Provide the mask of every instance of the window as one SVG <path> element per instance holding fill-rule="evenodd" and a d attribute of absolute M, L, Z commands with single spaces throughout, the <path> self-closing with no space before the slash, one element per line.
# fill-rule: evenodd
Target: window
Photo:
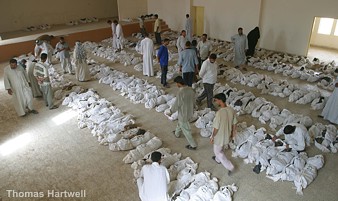
<path fill-rule="evenodd" d="M 330 35 L 331 33 L 332 28 L 334 20 L 335 19 L 329 18 L 321 18 L 320 21 L 318 31 L 319 35 L 320 34 Z M 336 29 L 335 33 L 338 32 L 336 27 Z"/>
<path fill-rule="evenodd" d="M 336 23 L 336 26 L 334 34 L 336 36 L 338 36 L 338 20 Z"/>

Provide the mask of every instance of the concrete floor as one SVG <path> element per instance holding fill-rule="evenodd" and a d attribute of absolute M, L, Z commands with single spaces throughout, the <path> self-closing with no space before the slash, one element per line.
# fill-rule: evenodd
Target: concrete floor
<path fill-rule="evenodd" d="M 139 200 L 136 186 L 133 182 L 133 175 L 131 167 L 123 163 L 122 159 L 128 152 L 111 152 L 107 147 L 99 145 L 88 129 L 78 129 L 76 116 L 65 123 L 58 125 L 52 119 L 70 109 L 62 106 L 58 109 L 49 111 L 44 105 L 42 99 L 36 99 L 34 105 L 40 113 L 36 115 L 31 114 L 23 118 L 17 117 L 11 102 L 10 96 L 5 92 L 3 84 L 3 70 L 7 63 L 1 63 L 0 68 L 0 120 L 1 124 L 0 139 L 0 146 L 18 136 L 25 136 L 24 141 L 25 145 L 20 148 L 18 143 L 11 146 L 19 149 L 8 155 L 0 155 L 0 197 L 4 200 L 47 200 L 130 201 Z M 176 127 L 176 122 L 169 121 L 164 115 L 153 110 L 145 109 L 143 104 L 137 105 L 133 104 L 106 85 L 102 85 L 95 81 L 77 83 L 72 75 L 66 75 L 69 79 L 86 88 L 94 88 L 103 97 L 109 100 L 124 112 L 133 115 L 137 123 L 143 128 L 149 130 L 164 141 L 163 147 L 168 147 L 174 152 L 180 152 L 184 157 L 188 156 L 199 163 L 198 172 L 206 170 L 219 179 L 219 184 L 222 185 L 235 183 L 240 189 L 234 194 L 234 200 L 319 200 L 332 201 L 337 200 L 338 195 L 337 186 L 338 162 L 336 154 L 325 154 L 325 165 L 318 173 L 318 177 L 304 191 L 304 196 L 297 195 L 292 182 L 274 182 L 266 177 L 264 172 L 258 175 L 252 172 L 253 165 L 244 164 L 242 159 L 235 159 L 230 157 L 231 151 L 226 152 L 239 170 L 229 178 L 226 170 L 211 159 L 212 154 L 212 147 L 208 139 L 200 137 L 198 129 L 193 126 L 193 134 L 198 144 L 198 151 L 191 151 L 184 148 L 187 143 L 184 138 L 177 139 L 172 136 L 171 131 Z M 282 99 L 268 95 L 263 96 L 281 108 L 286 108 L 293 112 L 309 115 L 316 121 L 328 123 L 316 117 L 319 111 L 311 111 L 309 105 L 299 105 L 288 102 L 286 98 Z M 47 190 L 64 191 L 86 191 L 86 197 L 77 199 L 69 198 L 47 198 Z M 160 80 L 143 76 L 140 72 L 136 72 L 132 67 L 125 67 L 119 64 L 114 64 L 104 59 L 94 58 L 113 67 L 118 70 L 126 72 L 148 80 L 153 84 L 160 85 Z M 46 196 L 42 198 L 8 198 L 8 190 L 14 190 L 18 192 L 43 192 Z M 252 92 L 257 96 L 262 96 L 258 90 L 236 84 L 228 83 L 229 85 Z M 242 116 L 238 120 L 259 126 L 263 126 L 250 116 Z M 306 150 L 310 156 L 322 153 L 313 146 Z M 169 93 L 175 93 L 178 89 L 170 82 L 172 88 L 164 90 Z M 271 74 L 274 78 L 285 79 L 283 76 Z M 307 84 L 300 81 L 292 79 L 292 81 Z M 249 70 L 257 71 L 250 66 Z M 60 69 L 60 65 L 56 64 L 56 68 Z M 219 82 L 226 83 L 225 79 Z M 158 71 L 158 66 L 154 69 Z"/>

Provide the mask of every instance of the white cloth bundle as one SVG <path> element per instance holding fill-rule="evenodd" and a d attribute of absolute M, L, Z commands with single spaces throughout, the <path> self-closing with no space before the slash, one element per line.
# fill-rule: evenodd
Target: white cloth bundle
<path fill-rule="evenodd" d="M 212 200 L 213 201 L 232 201 L 232 197 L 235 191 L 236 193 L 238 189 L 238 187 L 234 185 L 236 184 L 231 184 L 233 185 L 229 185 L 220 187 L 220 190 L 216 192 Z"/>
<path fill-rule="evenodd" d="M 157 149 L 162 145 L 162 141 L 158 138 L 156 137 L 154 137 L 146 143 L 144 144 L 142 144 L 136 147 L 136 149 L 130 151 L 123 159 L 124 162 L 127 163 L 131 163 L 140 159 L 145 155 L 148 153 Z"/>

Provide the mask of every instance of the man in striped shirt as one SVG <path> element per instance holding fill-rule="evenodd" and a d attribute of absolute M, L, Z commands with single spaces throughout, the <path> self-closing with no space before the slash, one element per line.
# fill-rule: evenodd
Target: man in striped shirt
<path fill-rule="evenodd" d="M 43 53 L 41 55 L 41 60 L 35 65 L 33 75 L 34 73 L 34 75 L 38 81 L 38 83 L 40 86 L 41 90 L 43 93 L 43 97 L 45 101 L 46 105 L 50 110 L 55 109 L 58 107 L 54 105 L 53 104 L 53 92 L 51 87 L 50 80 L 48 72 L 48 65 L 46 62 L 47 58 L 47 54 Z"/>

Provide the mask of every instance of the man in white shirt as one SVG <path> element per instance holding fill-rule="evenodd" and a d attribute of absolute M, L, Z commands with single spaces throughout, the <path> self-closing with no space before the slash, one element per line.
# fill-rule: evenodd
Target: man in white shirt
<path fill-rule="evenodd" d="M 178 54 L 179 54 L 185 49 L 185 45 L 187 41 L 186 38 L 186 32 L 187 31 L 183 30 L 182 29 L 181 34 L 177 40 L 176 45 L 176 46 L 178 50 Z"/>
<path fill-rule="evenodd" d="M 75 74 L 72 71 L 72 67 L 70 59 L 70 52 L 69 54 L 70 48 L 67 42 L 65 42 L 64 37 L 60 37 L 60 41 L 57 43 L 55 48 L 59 55 L 60 61 L 61 61 L 61 65 L 64 74 L 68 71 L 69 74 Z"/>
<path fill-rule="evenodd" d="M 234 58 L 235 68 L 239 68 L 240 66 L 245 64 L 246 60 L 246 55 L 245 53 L 248 48 L 248 44 L 246 35 L 244 33 L 243 35 L 243 30 L 242 28 L 238 28 L 238 34 L 235 35 L 231 37 L 231 40 L 234 44 L 234 51 L 235 55 Z M 244 66 L 243 70 L 247 70 Z"/>
<path fill-rule="evenodd" d="M 197 50 L 199 51 L 199 55 L 201 59 L 202 64 L 206 59 L 208 59 L 208 55 L 209 57 L 211 50 L 212 52 L 212 47 L 211 43 L 207 40 L 207 34 L 203 34 L 202 36 L 202 40 L 197 44 Z"/>
<path fill-rule="evenodd" d="M 306 146 L 310 146 L 310 137 L 307 130 L 305 126 L 297 123 L 291 123 L 281 128 L 272 139 L 274 141 L 280 136 L 284 134 L 285 138 L 284 142 L 286 143 L 285 148 L 287 150 L 292 149 L 298 151 L 304 151 Z"/>
<path fill-rule="evenodd" d="M 161 34 L 161 28 L 160 19 L 159 19 L 157 14 L 155 14 L 154 17 L 155 17 L 154 30 L 156 40 L 156 44 L 161 45 L 161 37 L 160 32 Z"/>
<path fill-rule="evenodd" d="M 122 26 L 117 22 L 119 21 L 115 20 L 113 21 L 116 26 L 116 33 L 115 31 L 116 37 L 116 42 L 117 50 L 119 51 L 123 49 L 124 36 L 123 33 Z"/>
<path fill-rule="evenodd" d="M 111 26 L 112 32 L 112 46 L 113 50 L 116 50 L 117 49 L 116 38 L 117 40 L 116 33 L 116 24 L 114 23 L 110 20 L 108 20 L 107 23 Z"/>
<path fill-rule="evenodd" d="M 203 62 L 202 65 L 199 75 L 202 79 L 204 87 L 204 91 L 202 93 L 197 99 L 197 104 L 199 105 L 203 99 L 207 98 L 207 106 L 213 110 L 216 111 L 216 109 L 213 104 L 213 92 L 214 84 L 216 83 L 217 79 L 217 68 L 218 66 L 216 62 L 216 54 L 211 54 L 208 59 Z"/>
<path fill-rule="evenodd" d="M 142 167 L 140 175 L 140 178 L 137 179 L 137 184 L 139 191 L 139 196 L 142 201 L 169 201 L 168 190 L 168 185 L 170 181 L 170 179 L 169 174 L 167 170 L 164 166 L 160 165 L 162 154 L 159 152 L 154 151 L 151 155 L 152 164 L 147 164 Z"/>
<path fill-rule="evenodd" d="M 186 29 L 187 35 L 187 40 L 191 42 L 192 40 L 192 33 L 193 35 L 192 31 L 193 33 L 192 26 L 192 21 L 189 15 L 190 14 L 186 14 L 185 31 Z"/>
<path fill-rule="evenodd" d="M 147 33 L 145 33 L 145 37 L 141 42 L 141 53 L 143 56 L 143 75 L 150 76 L 154 76 L 153 63 L 154 45 L 153 41 L 149 37 Z"/>

